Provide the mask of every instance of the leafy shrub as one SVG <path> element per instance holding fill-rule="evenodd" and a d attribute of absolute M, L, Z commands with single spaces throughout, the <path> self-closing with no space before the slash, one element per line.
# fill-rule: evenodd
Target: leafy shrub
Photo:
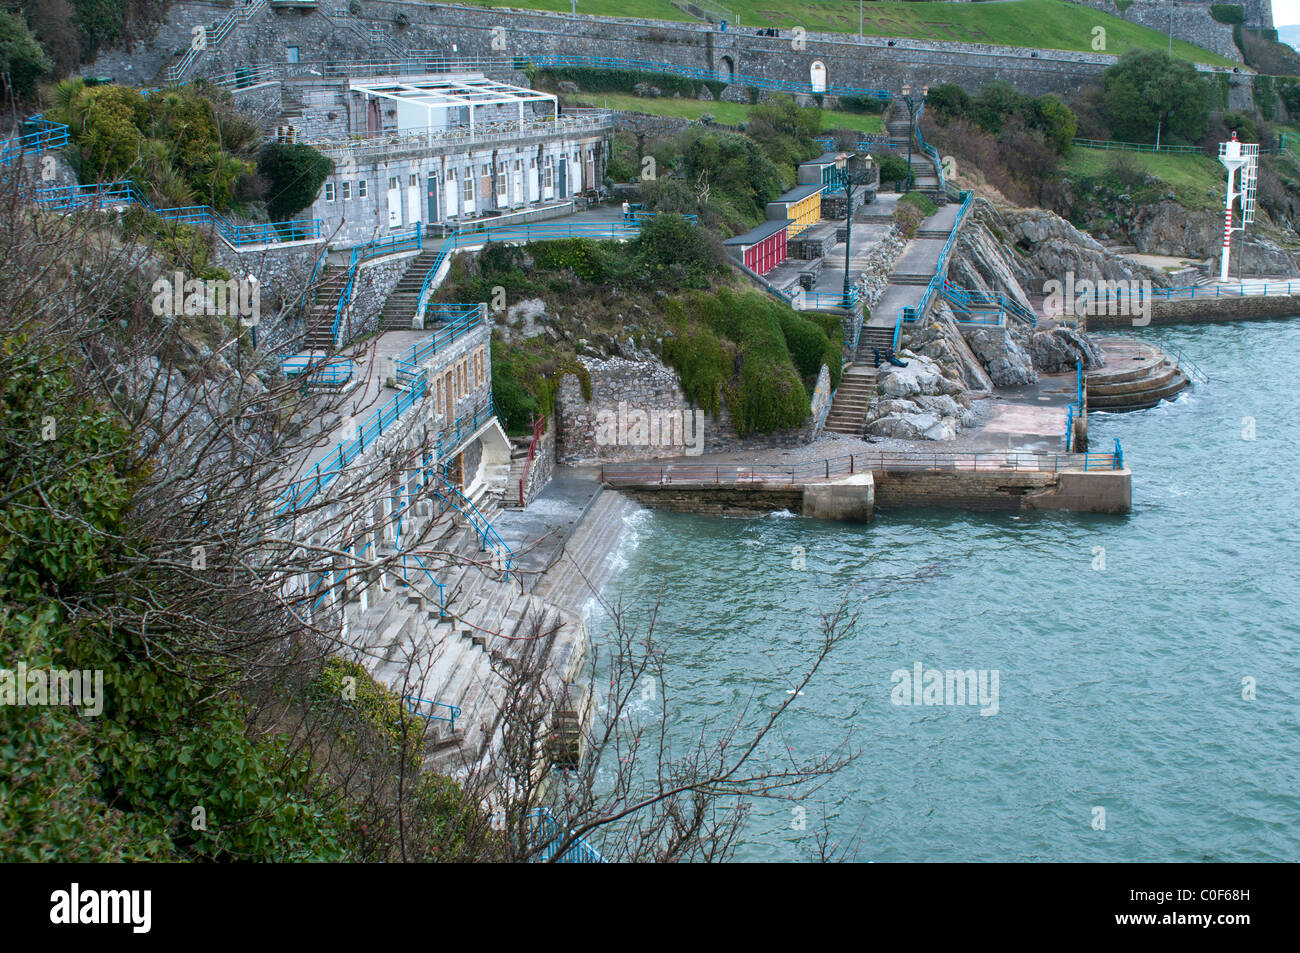
<path fill-rule="evenodd" d="M 946 125 L 952 118 L 966 118 L 970 116 L 972 108 L 972 99 L 962 87 L 952 83 L 945 83 L 930 88 L 926 98 L 926 113 L 940 125 Z"/>
<path fill-rule="evenodd" d="M 640 282 L 661 287 L 667 285 L 701 288 L 709 286 L 711 277 L 726 270 L 725 253 L 716 238 L 678 215 L 658 215 L 643 223 L 638 236 L 631 244 Z"/>
<path fill-rule="evenodd" d="M 1244 8 L 1238 4 L 1216 4 L 1210 4 L 1210 12 L 1213 19 L 1220 23 L 1232 25 L 1244 23 Z"/>
<path fill-rule="evenodd" d="M 820 324 L 790 309 L 781 316 L 781 328 L 788 349 L 794 364 L 811 393 L 823 364 L 829 368 L 832 388 L 838 386 L 842 368 L 841 353 L 841 337 L 831 338 Z"/>
<path fill-rule="evenodd" d="M 52 70 L 52 64 L 41 45 L 28 28 L 23 19 L 6 11 L 0 10 L 0 89 L 6 96 L 23 100 L 34 92 L 37 82 Z"/>
<path fill-rule="evenodd" d="M 260 136 L 256 127 L 231 114 L 224 98 L 219 107 L 206 88 L 195 85 L 157 90 L 144 97 L 137 90 L 113 84 L 89 86 L 79 79 L 58 83 L 54 93 L 55 104 L 47 116 L 69 126 L 69 159 L 82 182 L 130 179 L 157 201 L 169 205 L 208 204 L 223 212 L 233 205 L 237 184 L 254 169 L 250 157 Z"/>
<path fill-rule="evenodd" d="M 269 143 L 259 155 L 258 170 L 267 183 L 270 196 L 267 205 L 268 213 L 274 221 L 286 221 L 313 203 L 325 180 L 334 170 L 334 161 L 309 145 L 298 143 Z"/>
<path fill-rule="evenodd" d="M 910 171 L 905 157 L 891 152 L 872 153 L 872 158 L 879 169 L 879 179 L 880 183 L 895 182 L 901 182 L 910 178 Z"/>

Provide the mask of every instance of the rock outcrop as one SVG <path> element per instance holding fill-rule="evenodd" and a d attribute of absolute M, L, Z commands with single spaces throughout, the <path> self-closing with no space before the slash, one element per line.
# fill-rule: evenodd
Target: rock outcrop
<path fill-rule="evenodd" d="M 1100 349 L 1085 335 L 1070 326 L 1058 326 L 1047 330 L 1037 330 L 1028 337 L 1027 350 L 1035 369 L 1042 373 L 1057 373 L 1074 369 L 1077 363 L 1082 363 L 1085 370 L 1095 369 L 1101 366 L 1103 359 Z"/>
<path fill-rule="evenodd" d="M 963 334 L 970 348 L 983 364 L 994 384 L 1001 387 L 1012 387 L 1035 383 L 1038 377 L 1033 361 L 1009 328 L 1005 327 L 964 329 Z"/>
<path fill-rule="evenodd" d="M 906 343 L 914 352 L 931 359 L 938 365 L 945 377 L 958 383 L 968 392 L 989 392 L 995 386 L 981 362 L 971 350 L 956 323 L 953 315 L 947 304 L 940 301 L 916 327 L 907 329 Z"/>
<path fill-rule="evenodd" d="M 960 428 L 973 422 L 969 399 L 963 386 L 945 373 L 945 369 L 930 358 L 905 348 L 899 356 L 908 363 L 906 367 L 882 367 L 879 382 L 883 397 L 874 404 L 868 414 L 865 430 L 868 434 L 884 437 L 941 441 L 953 439 Z"/>

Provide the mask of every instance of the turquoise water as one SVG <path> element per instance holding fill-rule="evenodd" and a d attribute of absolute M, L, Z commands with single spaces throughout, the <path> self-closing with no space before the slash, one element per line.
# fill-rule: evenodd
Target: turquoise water
<path fill-rule="evenodd" d="M 1074 515 L 982 515 L 940 511 L 882 512 L 867 526 L 777 516 L 723 520 L 644 510 L 631 517 L 612 594 L 642 606 L 662 592 L 657 629 L 667 660 L 668 734 L 680 754 L 700 732 L 714 738 L 725 724 L 778 704 L 817 645 L 820 615 L 844 599 L 862 615 L 761 754 L 775 763 L 785 748 L 803 759 L 833 750 L 847 735 L 861 756 L 800 803 L 756 801 L 738 857 L 750 860 L 803 859 L 815 850 L 814 833 L 824 825 L 843 854 L 857 860 L 1239 861 L 1300 859 L 1300 490 L 1300 400 L 1295 361 L 1300 355 L 1300 320 L 1147 331 L 1152 341 L 1181 350 L 1215 380 L 1148 412 L 1090 417 L 1090 436 L 1096 450 L 1121 440 L 1133 475 L 1133 512 L 1125 517 Z M 891 674 L 925 668 L 998 671 L 998 711 L 987 717 L 972 705 L 895 705 Z M 1254 701 L 1242 698 L 1247 678 L 1257 685 Z"/>

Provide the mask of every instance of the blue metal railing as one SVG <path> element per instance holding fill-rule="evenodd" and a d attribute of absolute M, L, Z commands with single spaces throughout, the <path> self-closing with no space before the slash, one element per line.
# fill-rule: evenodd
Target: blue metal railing
<path fill-rule="evenodd" d="M 10 165 L 24 154 L 34 154 L 38 156 L 47 151 L 69 144 L 69 126 L 46 119 L 39 113 L 25 120 L 24 127 L 29 131 L 7 140 L 0 147 L 0 165 Z"/>
<path fill-rule="evenodd" d="M 1035 328 L 1037 323 L 1036 315 L 1026 309 L 1011 297 L 1005 294 L 963 289 L 945 279 L 940 283 L 939 290 L 943 297 L 968 316 L 957 319 L 959 323 L 1003 326 L 1006 322 L 1006 315 L 1010 314 Z M 968 315 L 982 315 L 978 318 L 972 318 Z"/>
<path fill-rule="evenodd" d="M 422 249 L 421 225 L 417 220 L 407 233 L 383 239 L 376 239 L 364 245 L 358 246 L 352 250 L 346 279 L 336 304 L 331 333 L 336 347 L 339 343 L 339 336 L 344 314 L 352 299 L 357 273 L 362 262 L 385 255 Z"/>
<path fill-rule="evenodd" d="M 352 440 L 346 441 L 311 468 L 305 476 L 295 481 L 282 492 L 277 502 L 276 513 L 281 516 L 287 515 L 304 505 L 338 477 L 346 466 L 379 438 L 408 409 L 424 396 L 426 385 L 421 377 L 414 381 L 373 414 Z"/>
<path fill-rule="evenodd" d="M 322 236 L 322 223 L 319 219 L 245 225 L 237 225 L 230 222 L 208 205 L 162 209 L 153 205 L 131 181 L 123 180 L 105 183 L 35 189 L 34 194 L 37 202 L 55 211 L 64 211 L 87 207 L 99 207 L 129 204 L 141 207 L 163 220 L 190 225 L 211 227 L 229 245 L 238 248 L 250 245 L 319 240 Z"/>
<path fill-rule="evenodd" d="M 304 384 L 316 386 L 340 386 L 350 381 L 355 371 L 355 364 L 352 360 L 344 358 L 333 358 L 323 362 L 313 362 L 310 358 L 303 356 L 294 356 L 283 359 L 280 371 L 287 377 L 304 375 Z"/>
<path fill-rule="evenodd" d="M 1074 422 L 1076 418 L 1081 418 L 1084 412 L 1086 397 L 1084 386 L 1083 370 L 1081 362 L 1076 362 L 1076 400 L 1068 406 L 1067 419 L 1065 434 L 1065 448 L 1067 452 L 1072 452 L 1074 447 Z"/>
<path fill-rule="evenodd" d="M 440 615 L 445 613 L 446 607 L 446 588 L 444 584 L 435 579 L 430 571 L 417 554 L 413 552 L 402 552 L 402 571 L 403 581 L 408 581 L 408 560 L 414 561 L 416 567 L 423 572 L 428 581 L 432 583 L 438 589 L 438 602 Z"/>
<path fill-rule="evenodd" d="M 605 863 L 604 857 L 583 838 L 576 838 L 561 856 L 556 857 L 556 852 L 565 838 L 566 832 L 549 808 L 539 807 L 529 811 L 527 815 L 530 822 L 530 833 L 533 846 L 539 848 L 535 859 L 540 862 L 571 863 Z"/>
<path fill-rule="evenodd" d="M 482 304 L 468 304 L 454 303 L 430 305 L 423 309 L 426 322 L 430 319 L 444 323 L 434 329 L 422 340 L 415 344 L 395 360 L 396 374 L 405 379 L 412 379 L 419 375 L 421 365 L 443 348 L 486 323 L 486 307 Z"/>
<path fill-rule="evenodd" d="M 402 700 L 407 704 L 408 711 L 427 720 L 436 720 L 449 722 L 451 730 L 455 731 L 455 720 L 461 713 L 461 709 L 457 706 L 447 703 L 411 695 L 405 695 Z M 424 705 L 430 706 L 430 711 L 420 710 Z M 447 714 L 440 714 L 439 709 L 446 709 Z"/>
<path fill-rule="evenodd" d="M 913 125 L 917 142 L 923 154 L 933 162 L 939 189 L 946 191 L 946 184 L 941 160 L 936 149 L 924 141 L 919 122 L 922 116 L 925 104 L 923 100 L 916 113 L 916 121 Z"/>
<path fill-rule="evenodd" d="M 946 275 L 949 258 L 961 224 L 972 202 L 973 194 L 968 191 L 961 192 L 962 200 L 949 235 L 941 251 L 936 265 L 935 274 L 928 283 L 920 301 L 915 308 L 905 307 L 900 310 L 895 326 L 894 340 L 893 345 L 896 350 L 900 346 L 902 323 L 912 323 L 919 320 L 926 311 L 934 295 L 939 292 L 946 281 Z"/>

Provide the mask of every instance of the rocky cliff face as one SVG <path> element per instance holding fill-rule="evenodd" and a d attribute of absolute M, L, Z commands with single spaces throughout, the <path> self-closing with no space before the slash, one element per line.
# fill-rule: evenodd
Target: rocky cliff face
<path fill-rule="evenodd" d="M 1054 213 L 1043 209 L 1016 209 L 999 213 L 989 206 L 981 211 L 979 220 L 1006 237 L 1004 247 L 1010 244 L 1021 257 L 1037 291 L 1045 280 L 1065 281 L 1067 274 L 1073 273 L 1075 279 L 1120 281 L 1149 280 L 1156 287 L 1164 287 L 1170 282 L 1164 273 L 1138 264 L 1111 252 L 1090 236 Z"/>

